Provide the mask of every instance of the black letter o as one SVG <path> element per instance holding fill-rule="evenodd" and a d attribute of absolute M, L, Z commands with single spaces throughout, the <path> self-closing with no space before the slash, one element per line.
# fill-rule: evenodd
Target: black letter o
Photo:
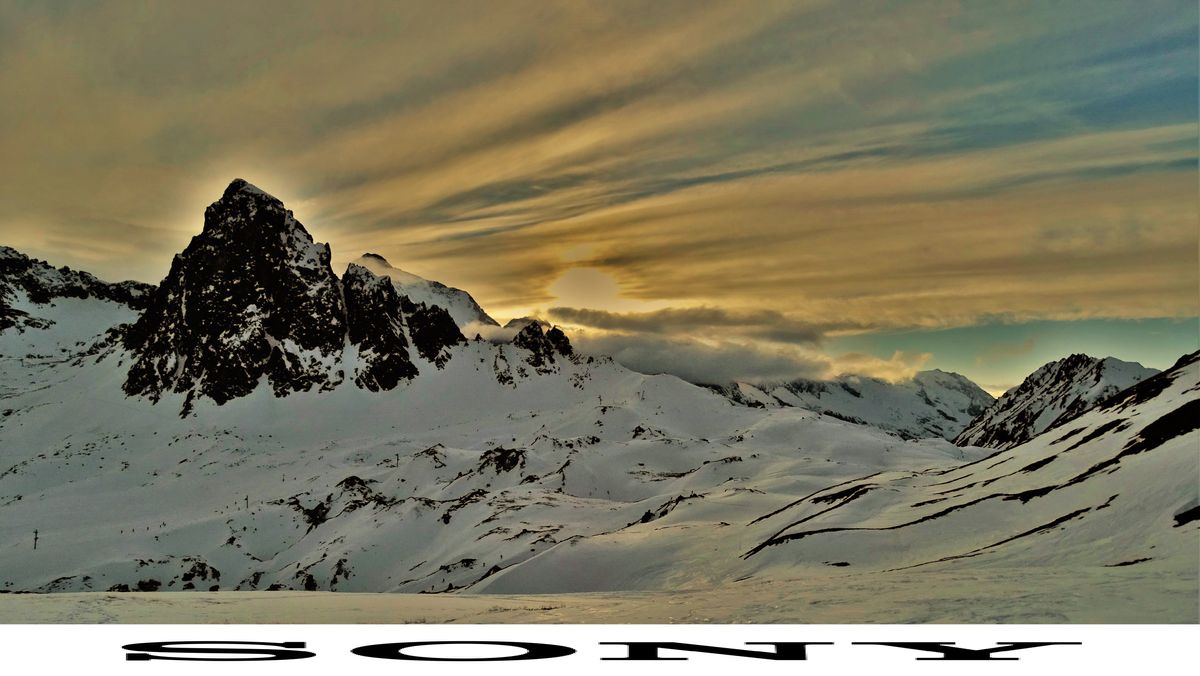
<path fill-rule="evenodd" d="M 575 650 L 569 647 L 550 644 L 490 641 L 433 641 L 377 644 L 355 648 L 351 652 L 357 655 L 374 658 L 422 661 L 509 661 L 543 659 L 561 657 L 573 654 Z M 427 657 L 407 655 L 403 651 L 408 648 L 420 646 L 435 646 L 437 645 L 490 645 L 514 647 L 525 650 L 525 654 L 505 657 L 475 658 L 455 658 Z"/>

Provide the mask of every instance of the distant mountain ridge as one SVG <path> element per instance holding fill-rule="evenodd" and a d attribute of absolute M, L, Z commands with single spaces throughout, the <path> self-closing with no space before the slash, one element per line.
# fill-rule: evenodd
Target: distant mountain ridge
<path fill-rule="evenodd" d="M 133 281 L 111 283 L 100 280 L 90 273 L 73 270 L 65 266 L 55 268 L 44 261 L 31 258 L 10 247 L 0 245 L 0 330 L 14 327 L 19 330 L 27 326 L 42 327 L 46 321 L 14 306 L 21 299 L 33 304 L 46 304 L 57 298 L 96 298 L 123 304 L 134 309 L 143 309 L 155 286 Z"/>
<path fill-rule="evenodd" d="M 803 408 L 856 423 L 874 426 L 907 438 L 954 438 L 976 417 L 995 401 L 993 397 L 965 376 L 939 370 L 917 372 L 911 380 L 894 383 L 864 376 L 846 375 L 827 381 L 801 379 L 783 383 L 755 385 L 747 383 L 710 387 L 736 403 L 750 406 Z"/>
<path fill-rule="evenodd" d="M 1096 405 L 1160 372 L 1133 362 L 1127 362 L 1111 357 L 1101 359 L 1082 354 L 1073 354 L 1062 359 L 1047 363 L 1033 372 L 1018 386 L 1006 392 L 967 426 L 953 441 L 960 446 L 981 446 L 1000 449 L 1010 448 L 1071 421 Z"/>

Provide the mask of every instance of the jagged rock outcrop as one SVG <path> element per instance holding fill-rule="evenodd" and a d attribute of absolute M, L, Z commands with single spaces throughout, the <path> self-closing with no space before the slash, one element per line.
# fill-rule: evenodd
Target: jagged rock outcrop
<path fill-rule="evenodd" d="M 374 391 L 392 389 L 420 374 L 419 358 L 441 369 L 450 358 L 450 348 L 466 341 L 446 309 L 410 300 L 389 278 L 379 276 L 363 266 L 351 264 L 341 280 L 331 271 L 329 246 L 316 242 L 279 200 L 239 178 L 206 210 L 203 230 L 173 262 L 167 277 L 157 289 L 140 319 L 125 332 L 124 344 L 135 356 L 124 386 L 126 393 L 158 400 L 166 392 L 186 393 L 185 415 L 196 397 L 207 397 L 219 404 L 251 393 L 264 379 L 279 397 L 297 391 L 330 390 L 346 379 L 345 349 L 348 344 L 358 349 L 351 376 L 358 386 Z"/>
<path fill-rule="evenodd" d="M 567 337 L 563 331 L 557 327 L 552 327 L 545 335 L 547 340 L 553 348 L 556 353 L 563 356 L 569 356 L 573 354 L 573 349 Z"/>
<path fill-rule="evenodd" d="M 402 298 L 387 278 L 378 277 L 365 268 L 351 263 L 342 278 L 346 308 L 349 342 L 357 347 L 360 365 L 355 369 L 354 381 L 358 386 L 374 391 L 394 389 L 400 381 L 414 378 L 419 373 L 408 354 L 409 343 L 403 327 Z"/>
<path fill-rule="evenodd" d="M 402 307 L 413 342 L 420 356 L 440 368 L 450 359 L 450 347 L 467 342 L 450 313 L 440 306 L 414 302 L 406 296 L 401 296 Z"/>
<path fill-rule="evenodd" d="M 1001 449 L 1011 448 L 1074 419 L 1091 408 L 1120 392 L 1158 373 L 1156 369 L 1147 368 L 1138 363 L 1126 362 L 1113 358 L 1097 359 L 1084 354 L 1072 354 L 1066 358 L 1045 364 L 1029 376 L 1017 387 L 1007 392 L 966 427 L 953 441 L 959 446 L 980 446 Z"/>
<path fill-rule="evenodd" d="M 31 258 L 10 247 L 0 245 L 0 331 L 10 328 L 45 328 L 48 322 L 14 306 L 20 296 L 32 304 L 47 304 L 58 298 L 97 298 L 124 304 L 134 309 L 144 308 L 154 287 L 140 282 L 130 281 L 115 283 L 105 282 L 86 272 L 72 270 L 66 266 L 55 268 L 44 261 Z"/>
<path fill-rule="evenodd" d="M 569 341 L 563 332 L 556 327 L 552 328 L 547 332 L 543 332 L 542 325 L 536 321 L 530 321 L 514 336 L 512 344 L 529 351 L 526 361 L 539 372 L 549 372 L 555 370 L 555 363 L 558 357 L 568 357 L 573 353 Z"/>
<path fill-rule="evenodd" d="M 394 267 L 381 255 L 374 253 L 366 253 L 353 263 L 366 268 L 377 275 L 390 278 L 397 291 L 415 304 L 424 304 L 431 307 L 435 306 L 446 310 L 460 329 L 471 324 L 498 326 L 497 322 L 485 312 L 468 292 L 433 280 L 426 279 Z"/>
<path fill-rule="evenodd" d="M 400 293 L 389 278 L 376 275 L 365 267 L 351 263 L 342 279 L 346 304 L 350 343 L 359 347 L 359 362 L 354 378 L 359 386 L 375 391 L 394 389 L 400 381 L 414 378 L 419 372 L 410 353 L 410 347 L 423 359 L 441 368 L 450 360 L 452 347 L 466 342 L 450 314 L 442 307 L 416 303 Z"/>
<path fill-rule="evenodd" d="M 532 317 L 520 317 L 508 320 L 503 326 L 504 329 L 512 329 L 519 330 L 531 323 L 535 323 L 540 325 L 544 331 L 552 328 L 552 324 L 545 320 Z"/>
<path fill-rule="evenodd" d="M 190 396 L 206 396 L 219 403 L 247 394 L 264 378 L 280 396 L 294 391 L 330 388 L 342 380 L 336 362 L 345 342 L 345 309 L 338 280 L 331 270 L 329 245 L 316 243 L 281 201 L 238 178 L 228 186 L 221 198 L 206 209 L 203 231 L 173 260 L 170 271 L 156 291 L 147 309 L 126 336 L 126 346 L 138 356 L 125 382 L 125 392 L 157 399 L 165 391 L 188 392 Z"/>

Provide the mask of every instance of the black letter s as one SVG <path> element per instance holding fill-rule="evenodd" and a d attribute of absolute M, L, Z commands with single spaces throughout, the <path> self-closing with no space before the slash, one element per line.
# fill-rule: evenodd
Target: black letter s
<path fill-rule="evenodd" d="M 126 654 L 126 661 L 170 660 L 183 661 L 262 661 L 300 659 L 314 657 L 315 653 L 292 649 L 306 647 L 305 642 L 287 642 L 279 643 L 232 641 L 172 641 L 139 643 L 124 645 L 123 649 L 133 651 L 145 651 Z M 183 647 L 179 648 L 170 646 L 194 646 L 196 645 L 229 645 L 274 646 L 282 649 L 262 648 L 245 649 L 235 648 L 199 648 Z M 150 651 L 161 653 L 179 654 L 228 655 L 258 655 L 253 657 L 175 657 L 150 654 Z"/>

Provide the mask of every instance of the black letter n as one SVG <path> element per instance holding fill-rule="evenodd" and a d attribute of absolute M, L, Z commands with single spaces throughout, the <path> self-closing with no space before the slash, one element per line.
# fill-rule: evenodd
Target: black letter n
<path fill-rule="evenodd" d="M 829 643 L 805 643 L 801 642 L 749 643 L 745 645 L 775 645 L 775 652 L 769 652 L 709 646 L 697 644 L 673 642 L 602 642 L 601 645 L 624 645 L 628 647 L 628 656 L 612 658 L 606 657 L 602 660 L 686 660 L 686 657 L 659 657 L 658 650 L 664 649 L 773 660 L 806 660 L 806 645 L 833 645 Z"/>

